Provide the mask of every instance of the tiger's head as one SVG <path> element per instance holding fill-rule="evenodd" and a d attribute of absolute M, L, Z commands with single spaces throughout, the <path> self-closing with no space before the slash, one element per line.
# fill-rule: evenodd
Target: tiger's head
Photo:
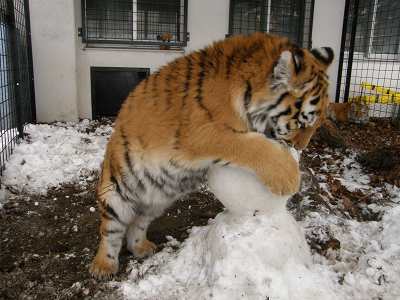
<path fill-rule="evenodd" d="M 327 69 L 334 57 L 332 49 L 327 47 L 309 50 L 293 47 L 294 48 L 282 51 L 273 66 L 266 84 L 262 89 L 249 91 L 250 83 L 248 82 L 244 97 L 252 97 L 247 100 L 247 113 L 250 124 L 254 130 L 263 133 L 268 137 L 278 140 L 282 140 L 292 145 L 297 149 L 304 149 L 308 144 L 314 132 L 320 125 L 324 117 L 329 101 L 327 93 L 328 83 Z"/>

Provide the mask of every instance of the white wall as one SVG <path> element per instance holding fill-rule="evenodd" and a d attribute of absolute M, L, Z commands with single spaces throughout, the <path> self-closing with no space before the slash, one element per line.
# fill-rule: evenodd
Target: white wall
<path fill-rule="evenodd" d="M 50 122 L 56 120 L 77 120 L 78 116 L 76 73 L 76 52 L 74 2 L 63 0 L 44 0 L 29 0 L 31 19 L 32 45 L 34 72 L 35 92 L 37 119 L 40 122 Z"/>
<path fill-rule="evenodd" d="M 343 20 L 345 4 L 345 0 L 315 0 L 314 13 L 312 36 L 312 47 L 319 47 L 328 46 L 333 48 L 335 54 L 335 58 L 329 69 L 328 74 L 331 82 L 329 92 L 331 98 L 335 100 L 337 78 L 338 74 L 339 60 L 340 51 Z"/>

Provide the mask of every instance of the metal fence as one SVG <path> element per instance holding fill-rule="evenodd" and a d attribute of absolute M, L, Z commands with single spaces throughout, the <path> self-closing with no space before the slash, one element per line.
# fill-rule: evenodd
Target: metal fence
<path fill-rule="evenodd" d="M 5 162 L 10 155 L 19 138 L 23 137 L 24 131 L 24 124 L 35 121 L 34 100 L 30 35 L 28 0 L 0 0 L 0 141 L 1 145 L 0 154 L 0 176 L 2 173 Z"/>
<path fill-rule="evenodd" d="M 314 0 L 230 0 L 229 34 L 233 35 L 238 34 L 248 34 L 257 31 L 272 33 L 286 36 L 294 42 L 304 47 L 311 48 L 311 38 L 314 4 Z"/>
<path fill-rule="evenodd" d="M 354 102 L 366 109 L 362 110 L 370 117 L 398 119 L 400 115 L 399 111 L 400 103 L 400 1 L 386 0 L 346 0 L 340 59 L 340 64 L 336 97 L 336 102 Z"/>
<path fill-rule="evenodd" d="M 188 38 L 187 25 L 187 0 L 82 0 L 82 26 L 81 33 L 83 42 L 90 46 L 125 46 L 129 45 L 139 47 L 181 47 L 186 46 Z"/>

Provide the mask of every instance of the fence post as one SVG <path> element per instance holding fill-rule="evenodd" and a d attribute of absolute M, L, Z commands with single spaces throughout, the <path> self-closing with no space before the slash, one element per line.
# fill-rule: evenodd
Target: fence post
<path fill-rule="evenodd" d="M 7 13 L 9 20 L 9 32 L 11 49 L 14 49 L 11 52 L 12 67 L 14 96 L 15 102 L 16 116 L 17 128 L 19 137 L 22 138 L 23 136 L 23 126 L 21 100 L 21 79 L 19 65 L 19 52 L 17 32 L 15 17 L 14 2 L 13 0 L 7 0 Z"/>
<path fill-rule="evenodd" d="M 30 19 L 29 0 L 24 0 L 25 23 L 25 27 L 27 39 L 27 47 L 28 67 L 30 75 L 30 83 L 29 81 L 30 98 L 31 118 L 30 122 L 35 123 L 36 123 L 36 113 L 35 94 L 34 81 L 33 62 L 32 49 L 31 34 Z M 22 120 L 25 121 L 29 121 L 27 120 Z"/>
<path fill-rule="evenodd" d="M 357 29 L 358 16 L 359 0 L 354 0 L 353 16 L 350 40 L 349 48 L 348 61 L 347 63 L 346 78 L 344 96 L 344 102 L 347 102 L 348 100 L 350 90 L 351 78 L 353 60 L 354 56 L 355 40 Z"/>

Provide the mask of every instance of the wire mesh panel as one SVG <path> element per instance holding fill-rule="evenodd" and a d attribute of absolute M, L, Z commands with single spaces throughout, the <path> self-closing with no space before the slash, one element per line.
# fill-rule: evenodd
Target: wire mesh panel
<path fill-rule="evenodd" d="M 26 0 L 0 0 L 0 148 L 0 174 L 1 174 L 6 160 L 9 156 L 19 137 L 23 137 L 24 124 L 33 121 L 33 88 L 32 67 L 29 31 L 28 4 Z"/>
<path fill-rule="evenodd" d="M 343 27 L 342 44 L 336 100 L 342 102 L 354 102 L 367 108 L 369 117 L 390 118 L 399 118 L 400 92 L 400 1 L 384 0 L 347 0 Z"/>
<path fill-rule="evenodd" d="M 173 47 L 178 47 L 185 46 L 187 41 L 187 0 L 83 0 L 82 3 L 83 28 L 82 33 L 83 37 L 83 41 L 89 44 L 113 44 L 149 46 L 167 45 Z"/>
<path fill-rule="evenodd" d="M 230 0 L 230 16 L 229 33 L 234 35 L 237 34 L 248 34 L 257 31 L 266 32 L 286 36 L 294 42 L 304 47 L 311 47 L 311 39 L 312 21 L 314 2 L 313 0 Z"/>

